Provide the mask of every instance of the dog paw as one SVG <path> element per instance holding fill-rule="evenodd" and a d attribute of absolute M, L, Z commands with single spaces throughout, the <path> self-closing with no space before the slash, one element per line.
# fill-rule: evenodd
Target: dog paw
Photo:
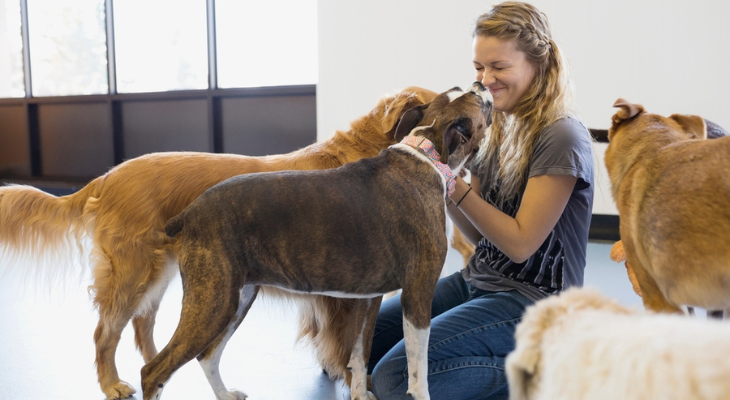
<path fill-rule="evenodd" d="M 367 391 L 367 392 L 361 395 L 355 396 L 352 397 L 351 400 L 377 400 L 377 399 L 373 393 L 369 391 Z"/>
<path fill-rule="evenodd" d="M 102 388 L 102 389 L 108 400 L 118 400 L 130 398 L 136 391 L 131 385 L 126 382 L 120 380 L 114 384 L 108 387 Z"/>
<path fill-rule="evenodd" d="M 414 389 L 413 390 L 409 389 L 407 392 L 407 395 L 410 395 L 412 399 L 417 400 L 430 400 L 430 396 L 427 390 L 424 392 L 420 390 Z"/>
<path fill-rule="evenodd" d="M 229 391 L 217 393 L 216 396 L 218 400 L 246 400 L 248 397 L 248 395 L 242 392 L 234 390 Z"/>

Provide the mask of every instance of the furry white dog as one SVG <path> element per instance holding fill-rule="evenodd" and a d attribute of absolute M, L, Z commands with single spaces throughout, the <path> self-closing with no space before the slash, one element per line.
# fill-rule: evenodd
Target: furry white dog
<path fill-rule="evenodd" d="M 669 400 L 676 399 L 711 400 L 730 399 L 730 325 L 721 322 L 695 319 L 676 315 L 663 315 L 627 308 L 591 289 L 576 289 L 543 300 L 528 308 L 516 331 L 516 349 L 507 357 L 506 366 L 511 400 L 610 399 L 635 400 L 656 399 Z"/>

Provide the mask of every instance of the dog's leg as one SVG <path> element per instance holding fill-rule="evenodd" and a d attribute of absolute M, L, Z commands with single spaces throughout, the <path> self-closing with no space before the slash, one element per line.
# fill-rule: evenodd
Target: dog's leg
<path fill-rule="evenodd" d="M 430 313 L 433 294 L 433 289 L 418 285 L 410 285 L 403 288 L 401 299 L 403 311 L 403 324 L 409 380 L 407 393 L 411 395 L 415 400 L 430 400 L 428 389 L 427 377 L 428 365 L 428 343 L 430 332 Z"/>
<path fill-rule="evenodd" d="M 472 255 L 474 255 L 475 250 L 475 246 L 468 242 L 468 241 L 464 235 L 459 229 L 454 226 L 453 231 L 453 236 L 451 246 L 456 250 L 462 255 L 464 261 L 463 266 L 466 266 Z"/>
<path fill-rule="evenodd" d="M 166 384 L 174 372 L 187 362 L 204 353 L 219 336 L 224 334 L 239 313 L 241 292 L 235 278 L 226 272 L 233 269 L 227 260 L 218 258 L 205 251 L 190 249 L 187 254 L 181 254 L 180 267 L 184 290 L 181 315 L 177 328 L 170 341 L 159 354 L 143 367 L 141 372 L 143 396 L 143 400 L 159 399 Z"/>
<path fill-rule="evenodd" d="M 155 345 L 153 336 L 156 314 L 159 308 L 159 300 L 158 300 L 151 305 L 150 308 L 145 314 L 133 317 L 132 322 L 135 334 L 135 343 L 142 355 L 146 364 L 159 353 Z"/>
<path fill-rule="evenodd" d="M 158 354 L 153 335 L 156 315 L 158 311 L 161 300 L 168 287 L 171 280 L 177 273 L 178 269 L 175 263 L 169 262 L 158 257 L 156 260 L 158 264 L 152 269 L 161 272 L 156 279 L 151 280 L 144 291 L 144 295 L 137 308 L 136 313 L 132 320 L 135 336 L 135 343 L 142 355 L 146 364 Z"/>
<path fill-rule="evenodd" d="M 95 261 L 93 270 L 94 282 L 91 288 L 94 294 L 94 302 L 99 312 L 99 321 L 94 336 L 96 352 L 97 375 L 102 390 L 109 399 L 122 399 L 130 397 L 135 393 L 135 389 L 119 378 L 115 363 L 115 353 L 123 330 L 136 313 L 154 313 L 161 297 L 170 279 L 176 272 L 178 268 L 171 268 L 167 261 L 166 253 L 154 251 L 155 247 L 143 246 L 136 242 L 131 242 L 119 245 L 109 239 L 110 235 L 95 231 L 93 255 Z M 135 323 L 136 339 L 146 361 L 157 353 L 152 340 L 152 328 L 154 316 L 143 324 Z M 140 336 L 138 328 L 142 330 L 142 325 L 146 325 L 147 334 Z M 143 264 L 145 274 L 136 273 Z M 141 303 L 148 310 L 140 310 Z"/>
<path fill-rule="evenodd" d="M 647 272 L 642 264 L 637 262 L 630 262 L 630 263 L 640 287 L 643 303 L 646 309 L 657 312 L 684 314 L 683 310 L 679 307 L 671 303 L 665 298 L 653 277 Z"/>
<path fill-rule="evenodd" d="M 222 353 L 228 341 L 245 317 L 257 295 L 259 290 L 259 286 L 245 286 L 241 291 L 238 310 L 228 326 L 201 355 L 198 356 L 198 360 L 218 400 L 242 400 L 247 398 L 247 394 L 237 391 L 229 391 L 224 384 L 220 375 L 219 368 L 219 364 Z"/>
<path fill-rule="evenodd" d="M 131 397 L 136 391 L 131 385 L 123 381 L 119 378 L 115 363 L 115 354 L 121 335 L 122 330 L 128 323 L 131 316 L 112 318 L 108 316 L 101 316 L 94 334 L 94 340 L 96 344 L 96 352 L 97 374 L 100 386 L 107 399 L 123 399 Z"/>
<path fill-rule="evenodd" d="M 375 396 L 367 390 L 367 369 L 366 362 L 370 357 L 375 324 L 382 299 L 382 297 L 358 301 L 356 312 L 357 316 L 354 320 L 357 320 L 361 328 L 357 331 L 358 335 L 353 348 L 348 366 L 348 368 L 351 372 L 350 392 L 352 400 L 376 400 Z"/>
<path fill-rule="evenodd" d="M 93 252 L 94 264 L 93 268 L 94 282 L 90 289 L 94 294 L 94 301 L 99 313 L 99 320 L 94 335 L 97 375 L 101 389 L 108 399 L 124 399 L 132 396 L 137 391 L 126 382 L 120 380 L 115 362 L 116 350 L 123 330 L 134 314 L 134 308 L 130 301 L 133 296 L 125 291 L 134 286 L 124 285 L 123 278 L 129 279 L 128 274 L 120 274 L 120 261 L 116 259 L 114 255 L 105 250 L 107 247 L 103 245 L 102 238 L 97 233 L 94 239 L 94 247 Z"/>

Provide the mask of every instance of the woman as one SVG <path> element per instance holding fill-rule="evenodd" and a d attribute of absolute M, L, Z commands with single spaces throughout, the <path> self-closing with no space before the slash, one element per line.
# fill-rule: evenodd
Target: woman
<path fill-rule="evenodd" d="M 492 93 L 494 100 L 494 122 L 472 166 L 471 186 L 460 177 L 448 206 L 449 215 L 459 228 L 478 247 L 464 270 L 438 282 L 432 308 L 428 371 L 429 390 L 433 399 L 507 399 L 508 393 L 504 365 L 505 356 L 514 348 L 514 331 L 526 306 L 569 287 L 582 285 L 593 197 L 593 159 L 589 131 L 570 111 L 571 96 L 565 62 L 551 35 L 547 17 L 533 6 L 519 2 L 504 2 L 478 18 L 473 35 L 473 61 L 477 77 Z M 377 322 L 370 362 L 372 389 L 379 400 L 407 399 L 407 369 L 399 297 L 383 302 Z"/>

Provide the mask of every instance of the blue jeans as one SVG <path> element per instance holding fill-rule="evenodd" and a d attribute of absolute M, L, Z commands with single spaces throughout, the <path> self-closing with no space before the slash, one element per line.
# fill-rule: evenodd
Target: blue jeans
<path fill-rule="evenodd" d="M 428 351 L 428 383 L 431 398 L 437 400 L 508 399 L 507 381 L 504 368 L 506 355 L 515 348 L 514 331 L 526 307 L 533 302 L 515 290 L 504 292 L 490 292 L 477 289 L 465 282 L 460 272 L 438 281 L 432 306 L 432 317 Z M 368 372 L 372 374 L 372 391 L 379 400 L 407 399 L 408 377 L 400 300 L 400 295 L 383 302 L 376 324 Z"/>

